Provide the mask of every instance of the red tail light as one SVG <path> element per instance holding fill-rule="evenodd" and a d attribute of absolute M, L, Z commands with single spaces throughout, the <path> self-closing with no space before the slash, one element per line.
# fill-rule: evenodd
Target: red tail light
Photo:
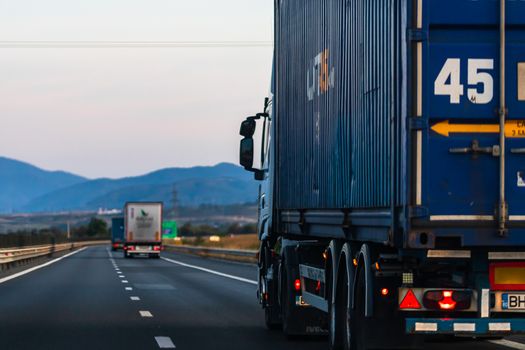
<path fill-rule="evenodd" d="M 399 306 L 400 309 L 421 309 L 421 305 L 414 293 L 411 289 L 409 289 Z"/>
<path fill-rule="evenodd" d="M 135 247 L 133 246 L 128 246 L 128 248 L 127 246 L 128 250 L 133 251 L 135 250 Z"/>
<path fill-rule="evenodd" d="M 300 279 L 296 279 L 294 283 L 294 286 L 296 291 L 300 291 L 301 289 L 301 283 Z"/>
<path fill-rule="evenodd" d="M 161 246 L 154 246 L 153 249 L 155 251 L 161 251 Z"/>
<path fill-rule="evenodd" d="M 440 308 L 444 310 L 454 310 L 457 304 L 452 297 L 454 292 L 450 291 L 443 291 L 443 298 L 442 300 L 438 302 Z"/>
<path fill-rule="evenodd" d="M 471 304 L 471 292 L 466 291 L 435 290 L 437 291 L 427 291 L 424 296 L 424 303 L 425 307 L 429 309 L 450 310 L 462 310 L 469 309 Z"/>

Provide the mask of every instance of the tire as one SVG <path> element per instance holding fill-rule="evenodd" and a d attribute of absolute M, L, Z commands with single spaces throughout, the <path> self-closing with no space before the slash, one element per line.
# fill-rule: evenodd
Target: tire
<path fill-rule="evenodd" d="M 348 294 L 347 279 L 347 275 L 346 270 L 342 270 L 345 277 L 340 283 L 337 283 L 336 288 L 331 294 L 335 293 L 335 303 L 329 302 L 329 350 L 343 350 L 343 324 L 345 321 L 345 316 L 346 308 L 345 304 L 347 300 L 345 294 Z M 332 285 L 335 285 L 333 282 Z"/>
<path fill-rule="evenodd" d="M 264 310 L 265 324 L 267 329 L 270 330 L 278 330 L 282 328 L 282 325 L 279 319 L 279 314 L 278 309 L 274 306 L 268 306 L 264 308 Z"/>
<path fill-rule="evenodd" d="M 367 350 L 368 338 L 366 334 L 366 320 L 364 315 L 365 293 L 365 282 L 364 271 L 361 269 L 358 273 L 357 285 L 355 291 L 355 309 L 352 309 L 349 290 L 353 287 L 348 281 L 347 275 L 344 274 L 342 286 L 348 285 L 347 290 L 343 293 L 343 298 L 344 302 L 343 307 L 344 312 L 343 315 L 343 350 Z"/>
<path fill-rule="evenodd" d="M 286 262 L 284 261 L 282 262 L 281 283 L 281 306 L 282 324 L 282 328 L 284 333 L 288 338 L 292 338 L 297 335 L 291 331 L 292 326 L 290 325 L 294 322 L 294 318 L 292 314 L 292 309 L 293 305 L 292 302 L 295 303 L 294 293 L 291 287 L 290 278 L 290 273 L 288 268 L 286 268 Z"/>
<path fill-rule="evenodd" d="M 368 348 L 369 338 L 367 333 L 368 323 L 365 317 L 365 308 L 366 296 L 365 298 L 366 291 L 365 274 L 362 268 L 358 273 L 357 283 L 355 291 L 356 292 L 355 299 L 355 308 L 353 311 L 349 310 L 349 315 L 353 318 L 349 318 L 352 322 L 349 324 L 353 337 L 351 337 L 349 345 L 353 346 L 352 350 L 367 350 Z"/>

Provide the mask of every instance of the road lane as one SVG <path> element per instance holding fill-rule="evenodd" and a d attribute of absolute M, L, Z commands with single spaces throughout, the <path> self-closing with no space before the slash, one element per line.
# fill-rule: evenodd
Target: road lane
<path fill-rule="evenodd" d="M 326 338 L 287 340 L 281 332 L 265 330 L 263 322 L 263 314 L 256 302 L 255 285 L 160 259 L 124 259 L 121 252 L 112 253 L 105 247 L 93 247 L 45 267 L 0 284 L 0 349 L 151 349 L 168 348 L 187 349 L 276 349 L 327 349 Z M 162 253 L 163 257 L 206 269 L 251 280 L 256 280 L 256 268 L 252 265 L 212 260 L 176 253 Z M 485 342 L 464 341 L 457 343 L 435 343 L 426 345 L 425 349 L 474 350 L 499 350 L 507 347 Z M 124 276 L 128 283 L 122 283 L 120 276 Z"/>
<path fill-rule="evenodd" d="M 91 349 L 152 348 L 154 334 L 142 322 L 126 297 L 126 293 L 109 261 L 106 249 L 102 247 L 93 247 L 56 263 L 7 282 L 0 285 L 0 349 Z"/>

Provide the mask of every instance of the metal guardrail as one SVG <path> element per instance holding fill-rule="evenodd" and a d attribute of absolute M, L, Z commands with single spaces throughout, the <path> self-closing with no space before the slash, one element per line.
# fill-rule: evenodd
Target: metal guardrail
<path fill-rule="evenodd" d="M 79 242 L 49 245 L 33 246 L 21 248 L 16 248 L 0 249 L 0 265 L 3 266 L 15 262 L 33 259 L 39 257 L 45 256 L 50 254 L 87 246 L 105 244 L 109 244 L 109 241 L 88 241 L 84 242 Z"/>
<path fill-rule="evenodd" d="M 257 262 L 257 250 L 239 250 L 220 248 L 214 248 L 197 246 L 179 245 L 173 245 L 167 244 L 164 245 L 165 249 L 172 251 L 192 254 L 204 256 L 222 258 L 228 260 L 242 261 L 251 262 Z"/>

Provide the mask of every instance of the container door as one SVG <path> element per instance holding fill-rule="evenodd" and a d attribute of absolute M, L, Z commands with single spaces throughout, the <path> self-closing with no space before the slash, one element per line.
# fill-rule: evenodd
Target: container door
<path fill-rule="evenodd" d="M 500 104 L 500 0 L 418 0 L 422 8 L 418 16 L 423 38 L 420 48 L 419 59 L 421 80 L 419 86 L 422 90 L 419 96 L 421 119 L 428 122 L 428 128 L 418 135 L 418 182 L 416 190 L 419 204 L 428 208 L 431 221 L 495 221 L 499 200 L 500 177 L 499 120 L 498 111 Z M 506 101 L 508 112 L 505 130 L 507 147 L 505 152 L 506 194 L 511 220 L 525 220 L 525 5 L 525 1 L 508 1 L 506 3 L 506 64 L 505 77 Z"/>

